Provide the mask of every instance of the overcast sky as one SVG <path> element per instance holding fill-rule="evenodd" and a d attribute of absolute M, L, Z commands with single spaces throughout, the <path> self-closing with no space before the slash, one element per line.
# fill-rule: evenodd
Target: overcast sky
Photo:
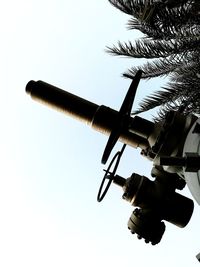
<path fill-rule="evenodd" d="M 107 137 L 95 132 L 87 126 L 33 101 L 25 93 L 25 86 L 29 80 L 43 80 L 96 103 L 119 109 L 128 88 L 130 81 L 123 79 L 120 74 L 127 68 L 139 62 L 132 60 L 112 57 L 104 52 L 105 46 L 120 41 L 137 38 L 139 33 L 129 32 L 124 28 L 128 17 L 111 6 L 107 0 L 79 0 L 75 1 L 63 0 L 9 0 L 1 4 L 0 18 L 1 26 L 1 44 L 0 57 L 1 79 L 0 102 L 1 134 L 0 145 L 1 149 L 0 218 L 0 266 L 5 267 L 17 266 L 24 267 L 85 266 L 89 267 L 96 266 L 146 266 L 199 266 L 195 256 L 200 250 L 199 239 L 200 235 L 199 228 L 200 213 L 197 204 L 189 225 L 184 229 L 180 229 L 166 222 L 166 231 L 161 243 L 153 247 L 131 235 L 127 228 L 127 222 L 132 212 L 133 208 L 121 199 L 122 191 L 113 185 L 102 203 L 97 203 L 96 198 L 104 167 L 100 163 Z M 140 157 L 140 152 L 128 147 L 120 164 L 119 174 L 127 178 L 134 172 L 149 176 L 152 165 Z M 135 105 L 143 97 L 154 89 L 159 89 L 161 82 L 141 82 Z M 120 148 L 119 143 L 114 151 Z M 186 190 L 184 194 L 191 196 Z"/>

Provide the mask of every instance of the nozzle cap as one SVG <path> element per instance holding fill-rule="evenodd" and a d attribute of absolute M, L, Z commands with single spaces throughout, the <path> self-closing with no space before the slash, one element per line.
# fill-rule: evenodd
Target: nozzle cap
<path fill-rule="evenodd" d="M 30 80 L 27 84 L 25 89 L 27 94 L 31 94 L 32 90 L 32 89 L 34 86 L 36 82 L 32 80 Z"/>

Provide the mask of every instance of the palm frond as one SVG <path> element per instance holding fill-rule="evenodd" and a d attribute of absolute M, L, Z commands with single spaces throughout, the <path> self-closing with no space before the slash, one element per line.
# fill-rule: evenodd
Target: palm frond
<path fill-rule="evenodd" d="M 132 15 L 132 11 L 130 1 L 122 0 L 108 0 L 112 5 L 121 11 L 127 14 Z"/>
<path fill-rule="evenodd" d="M 176 110 L 181 107 L 183 103 L 187 103 L 187 107 L 184 108 L 189 112 L 194 108 L 194 112 L 199 114 L 200 108 L 200 84 L 196 81 L 195 87 L 191 88 L 191 83 L 193 79 L 189 80 L 184 80 L 180 83 L 175 83 L 169 82 L 167 87 L 163 87 L 158 91 L 149 96 L 144 99 L 143 99 L 141 103 L 139 103 L 139 107 L 135 112 L 134 110 L 134 114 L 137 114 L 148 111 L 157 107 L 160 106 L 164 113 L 170 110 Z"/>
<path fill-rule="evenodd" d="M 110 3 L 122 11 L 132 16 L 128 23 L 128 29 L 133 30 L 138 30 L 143 33 L 144 37 L 134 42 L 120 42 L 112 47 L 107 47 L 107 52 L 113 55 L 124 56 L 134 58 L 146 58 L 147 62 L 141 66 L 133 67 L 128 70 L 122 75 L 127 78 L 133 78 L 138 69 L 143 70 L 143 79 L 147 79 L 169 75 L 169 82 L 158 91 L 151 95 L 146 97 L 140 104 L 139 108 L 133 113 L 136 114 L 147 111 L 156 107 L 160 107 L 157 117 L 158 120 L 164 117 L 169 110 L 181 110 L 185 114 L 192 112 L 200 115 L 200 0 L 142 0 L 109 0 Z"/>
<path fill-rule="evenodd" d="M 200 36 L 191 36 L 187 38 L 173 39 L 167 41 L 163 40 L 157 40 L 147 39 L 137 40 L 133 43 L 129 41 L 127 43 L 123 43 L 119 41 L 117 46 L 114 45 L 113 47 L 107 47 L 106 51 L 111 54 L 113 55 L 117 55 L 138 58 L 152 58 L 167 57 L 174 54 L 178 54 L 198 49 L 200 46 Z"/>
<path fill-rule="evenodd" d="M 143 72 L 142 78 L 144 79 L 148 79 L 158 77 L 166 76 L 173 72 L 178 68 L 179 68 L 184 65 L 182 58 L 177 56 L 178 55 L 174 56 L 175 55 L 171 56 L 170 57 L 157 59 L 153 61 L 148 61 L 144 64 L 142 66 L 134 67 L 133 67 L 129 69 L 125 72 L 123 74 L 124 77 L 127 78 L 133 79 L 133 78 L 138 70 L 141 69 Z"/>

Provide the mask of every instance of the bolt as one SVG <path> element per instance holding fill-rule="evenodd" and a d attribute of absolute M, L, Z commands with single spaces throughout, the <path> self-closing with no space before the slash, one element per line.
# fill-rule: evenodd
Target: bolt
<path fill-rule="evenodd" d="M 139 210 L 140 209 L 136 208 L 133 213 L 133 214 L 137 216 L 138 214 L 139 216 Z"/>
<path fill-rule="evenodd" d="M 125 201 L 128 197 L 128 193 L 124 193 L 122 196 L 122 199 L 125 199 Z"/>

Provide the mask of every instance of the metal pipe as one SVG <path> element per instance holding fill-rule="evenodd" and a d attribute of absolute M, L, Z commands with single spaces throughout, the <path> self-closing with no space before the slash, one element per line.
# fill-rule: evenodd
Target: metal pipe
<path fill-rule="evenodd" d="M 90 124 L 93 119 L 93 115 L 96 111 L 98 107 L 99 106 L 95 104 L 77 96 L 49 84 L 42 81 L 29 81 L 26 87 L 26 91 L 33 99 L 38 101 L 51 107 L 70 116 L 75 118 L 75 119 L 84 121 L 85 123 Z"/>
<path fill-rule="evenodd" d="M 42 81 L 30 81 L 26 87 L 26 92 L 35 100 L 36 100 L 68 115 L 84 122 L 89 125 L 96 130 L 104 134 L 109 135 L 113 127 L 116 122 L 118 112 L 117 111 L 105 106 L 100 106 L 68 92 L 56 87 Z M 148 143 L 147 139 L 142 136 L 143 134 L 139 135 L 134 133 L 134 131 L 131 132 L 127 130 L 124 130 L 121 135 L 119 139 L 120 141 L 129 145 L 136 148 L 139 147 L 143 149 L 148 147 Z M 130 117 L 131 125 L 135 125 L 134 118 Z"/>

